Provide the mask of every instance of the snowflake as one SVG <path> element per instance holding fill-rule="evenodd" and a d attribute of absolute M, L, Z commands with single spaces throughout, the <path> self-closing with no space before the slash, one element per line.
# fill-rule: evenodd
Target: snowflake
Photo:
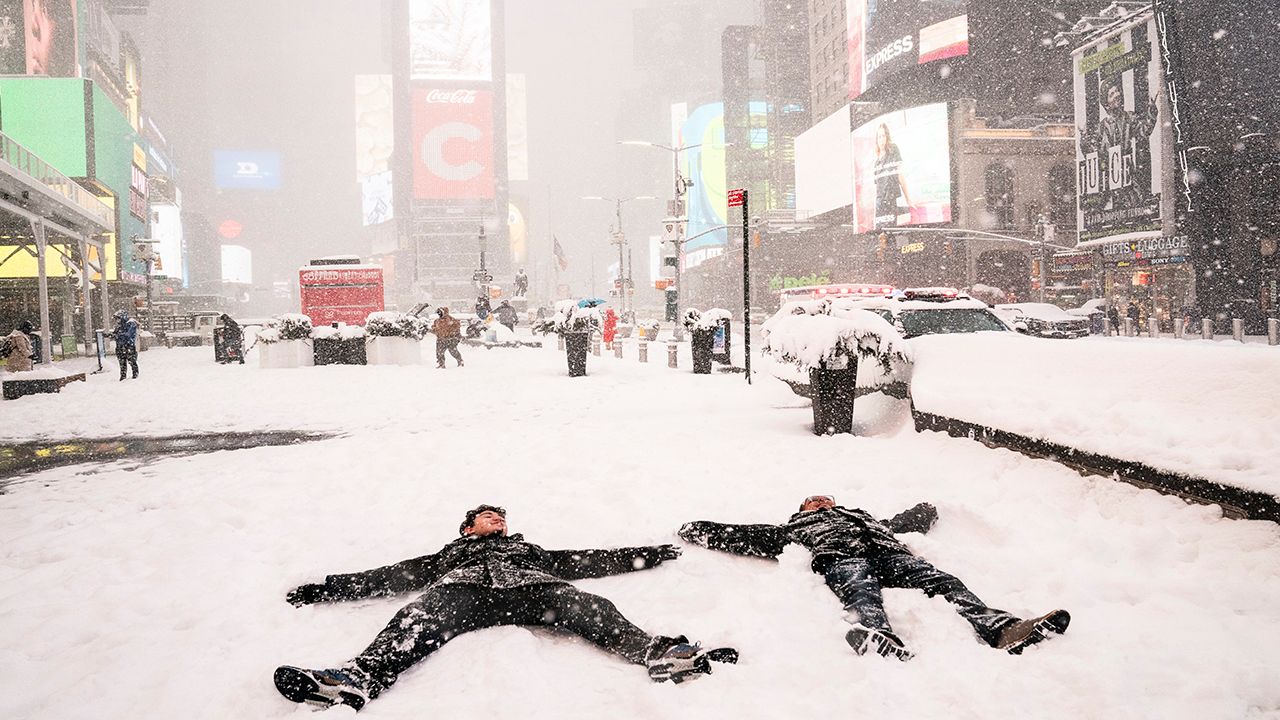
<path fill-rule="evenodd" d="M 16 37 L 17 27 L 12 18 L 6 15 L 0 18 L 0 49 L 12 49 L 14 38 Z"/>

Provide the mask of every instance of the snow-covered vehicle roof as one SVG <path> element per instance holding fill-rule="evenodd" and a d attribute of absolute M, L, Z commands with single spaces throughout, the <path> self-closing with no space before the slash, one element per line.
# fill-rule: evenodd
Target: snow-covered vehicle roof
<path fill-rule="evenodd" d="M 1079 320 L 1078 316 L 1073 316 L 1063 309 L 1049 303 L 1014 303 L 997 305 L 993 309 L 999 316 L 1013 318 L 1025 317 L 1049 322 L 1072 321 Z"/>

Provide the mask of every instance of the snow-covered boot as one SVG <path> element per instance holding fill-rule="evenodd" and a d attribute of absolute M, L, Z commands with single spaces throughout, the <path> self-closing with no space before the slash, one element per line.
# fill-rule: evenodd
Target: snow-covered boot
<path fill-rule="evenodd" d="M 710 662 L 737 663 L 738 652 L 732 648 L 703 649 L 699 643 L 690 643 L 684 635 L 669 640 L 667 647 L 660 652 L 652 651 L 647 664 L 650 677 L 656 682 L 671 681 L 677 684 L 712 672 Z"/>
<path fill-rule="evenodd" d="M 362 672 L 354 668 L 314 670 L 282 665 L 274 672 L 274 682 L 277 689 L 285 698 L 297 703 L 305 703 L 321 708 L 326 708 L 336 705 L 347 705 L 358 711 L 367 703 L 370 697 L 367 680 Z"/>
<path fill-rule="evenodd" d="M 1026 647 L 1038 643 L 1065 632 L 1070 622 L 1070 614 L 1064 610 L 1056 610 L 1042 616 L 1014 623 L 1004 628 L 996 644 L 996 648 L 1005 650 L 1011 654 L 1021 654 Z"/>
<path fill-rule="evenodd" d="M 906 649 L 901 639 L 892 631 L 873 629 L 857 624 L 846 633 L 846 640 L 857 655 L 865 655 L 869 649 L 881 656 L 906 661 L 912 658 L 913 654 Z"/>

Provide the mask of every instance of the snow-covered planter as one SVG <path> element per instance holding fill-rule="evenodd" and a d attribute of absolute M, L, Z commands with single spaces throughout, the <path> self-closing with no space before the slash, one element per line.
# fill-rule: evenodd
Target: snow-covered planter
<path fill-rule="evenodd" d="M 763 351 L 779 363 L 789 365 L 802 372 L 812 369 L 836 369 L 847 367 L 851 358 L 857 358 L 860 369 L 858 385 L 862 387 L 882 387 L 897 382 L 909 382 L 913 360 L 911 350 L 897 330 L 880 316 L 868 311 L 834 306 L 826 301 L 789 302 L 762 326 Z"/>
<path fill-rule="evenodd" d="M 314 358 L 310 338 L 312 328 L 310 319 L 306 315 L 296 314 L 286 314 L 277 317 L 271 324 L 258 332 L 256 343 L 258 350 L 259 364 L 261 368 L 288 368 L 305 367 L 314 365 Z"/>
<path fill-rule="evenodd" d="M 570 377 L 586 376 L 586 357 L 590 334 L 602 327 L 603 320 L 598 308 L 594 305 L 580 306 L 577 301 L 565 300 L 557 303 L 555 311 L 552 317 L 535 324 L 534 331 L 545 334 L 556 333 L 565 340 L 567 365 Z"/>
<path fill-rule="evenodd" d="M 682 324 L 691 335 L 691 347 L 693 371 L 696 374 L 710 374 L 714 354 L 713 350 L 715 334 L 722 322 L 728 322 L 732 317 L 729 311 L 719 308 L 713 308 L 703 312 L 690 308 L 683 315 Z"/>
<path fill-rule="evenodd" d="M 732 314 L 727 310 L 720 308 L 711 308 L 703 313 L 693 308 L 689 308 L 685 312 L 681 322 L 688 332 L 715 331 L 722 320 L 731 320 Z"/>
<path fill-rule="evenodd" d="M 365 326 L 367 363 L 371 365 L 412 365 L 421 364 L 421 341 L 426 331 L 425 323 L 412 315 L 396 312 L 377 312 L 369 315 Z"/>
<path fill-rule="evenodd" d="M 365 341 L 365 331 L 363 327 L 341 324 L 337 327 L 327 326 L 312 328 L 311 337 L 314 353 L 314 365 L 338 364 L 361 365 L 367 364 Z"/>

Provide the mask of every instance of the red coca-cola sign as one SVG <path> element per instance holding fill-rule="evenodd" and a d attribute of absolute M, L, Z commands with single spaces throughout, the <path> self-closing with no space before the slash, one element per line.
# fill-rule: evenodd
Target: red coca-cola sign
<path fill-rule="evenodd" d="M 477 90 L 471 89 L 456 89 L 452 90 L 436 89 L 431 89 L 426 92 L 425 102 L 429 104 L 475 104 L 477 96 Z"/>

